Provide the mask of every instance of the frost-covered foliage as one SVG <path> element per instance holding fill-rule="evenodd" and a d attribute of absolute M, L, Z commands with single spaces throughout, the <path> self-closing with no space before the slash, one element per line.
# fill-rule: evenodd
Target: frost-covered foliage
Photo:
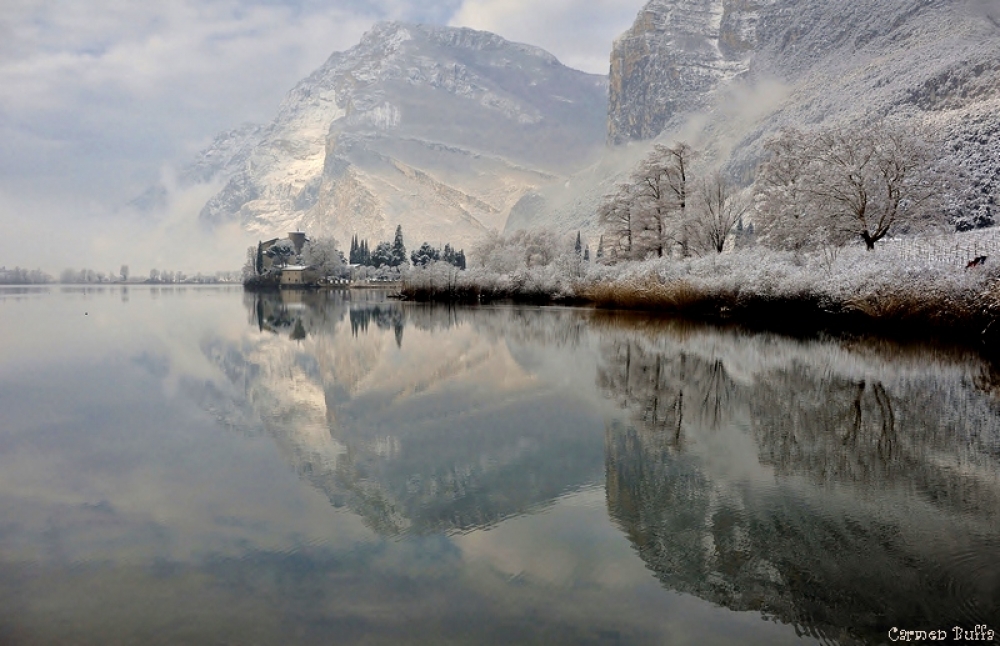
<path fill-rule="evenodd" d="M 633 171 L 628 181 L 620 185 L 615 193 L 608 195 L 598 209 L 598 219 L 613 242 L 612 251 L 618 259 L 639 259 L 649 256 L 663 257 L 670 254 L 676 246 L 687 256 L 694 231 L 690 195 L 693 178 L 691 166 L 696 153 L 687 143 L 679 142 L 670 146 L 657 144 L 652 151 Z"/>
<path fill-rule="evenodd" d="M 928 258 L 906 260 L 877 253 L 870 254 L 857 247 L 845 249 L 834 257 L 820 253 L 805 254 L 756 247 L 738 252 L 679 261 L 651 261 L 614 266 L 597 266 L 587 275 L 586 288 L 607 298 L 616 291 L 666 306 L 688 304 L 682 299 L 715 300 L 737 307 L 750 300 L 811 302 L 828 311 L 858 311 L 871 314 L 906 314 L 905 309 L 940 309 L 943 317 L 954 311 L 968 312 L 1000 276 L 1000 265 L 994 264 L 967 270 L 950 263 Z"/>
<path fill-rule="evenodd" d="M 864 250 L 861 246 L 807 253 L 775 250 L 757 246 L 731 252 L 684 259 L 666 258 L 606 265 L 584 262 L 574 254 L 566 254 L 549 264 L 532 266 L 503 257 L 486 260 L 464 273 L 439 263 L 408 273 L 402 291 L 408 297 L 425 300 L 489 301 L 499 299 L 565 302 L 589 302 L 606 307 L 672 311 L 736 318 L 743 312 L 767 316 L 771 306 L 790 307 L 813 314 L 850 315 L 886 323 L 896 322 L 938 325 L 983 323 L 1000 284 L 1000 263 L 993 261 L 969 269 L 944 257 L 908 257 Z M 495 264 L 503 264 L 504 271 L 494 270 Z"/>
<path fill-rule="evenodd" d="M 794 249 L 815 248 L 825 244 L 841 245 L 861 238 L 869 249 L 890 233 L 912 231 L 945 222 L 941 197 L 949 195 L 956 172 L 943 158 L 943 150 L 935 146 L 931 132 L 893 122 L 877 121 L 851 124 L 838 124 L 811 131 L 786 129 L 766 145 L 768 159 L 762 166 L 756 182 L 756 217 L 764 240 L 775 246 Z"/>
<path fill-rule="evenodd" d="M 439 296 L 453 300 L 492 300 L 499 299 L 558 300 L 575 298 L 578 288 L 575 283 L 583 278 L 587 263 L 575 252 L 572 238 L 563 239 L 548 231 L 536 230 L 532 231 L 517 231 L 507 236 L 492 232 L 474 249 L 470 266 L 465 272 L 445 260 L 429 262 L 426 266 L 413 268 L 405 278 L 403 292 L 415 297 L 433 299 Z"/>
<path fill-rule="evenodd" d="M 426 266 L 430 263 L 440 259 L 440 252 L 428 242 L 424 242 L 419 249 L 411 253 L 411 262 L 413 266 L 418 267 Z"/>
<path fill-rule="evenodd" d="M 504 235 L 492 231 L 477 244 L 472 253 L 472 267 L 485 269 L 498 274 L 510 273 L 532 268 L 546 267 L 566 256 L 575 255 L 570 238 L 562 239 L 550 230 L 539 229 L 527 231 L 520 230 Z"/>
<path fill-rule="evenodd" d="M 941 138 L 949 143 L 948 158 L 959 170 L 960 191 L 956 195 L 956 203 L 949 208 L 949 216 L 958 232 L 993 226 L 1000 215 L 1000 115 L 1000 97 L 954 112 L 934 113 L 927 116 L 928 125 L 940 132 Z"/>
<path fill-rule="evenodd" d="M 338 249 L 336 240 L 331 237 L 319 237 L 308 241 L 303 248 L 302 259 L 304 264 L 315 267 L 323 277 L 346 277 L 349 273 L 345 257 L 342 252 Z"/>
<path fill-rule="evenodd" d="M 297 255 L 294 243 L 288 239 L 281 239 L 276 242 L 267 249 L 264 254 L 273 260 L 274 265 L 279 266 L 283 266 L 297 261 Z"/>

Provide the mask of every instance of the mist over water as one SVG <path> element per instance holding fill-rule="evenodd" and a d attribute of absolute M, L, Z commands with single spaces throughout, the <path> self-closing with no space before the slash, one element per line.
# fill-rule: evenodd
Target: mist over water
<path fill-rule="evenodd" d="M 801 340 L 636 316 L 562 308 L 454 308 L 391 302 L 379 291 L 247 293 L 231 287 L 0 289 L 0 511 L 0 641 L 7 643 L 386 643 L 749 644 L 886 642 L 889 628 L 972 628 L 1000 617 L 1000 381 L 995 368 L 970 352 L 873 340 Z"/>

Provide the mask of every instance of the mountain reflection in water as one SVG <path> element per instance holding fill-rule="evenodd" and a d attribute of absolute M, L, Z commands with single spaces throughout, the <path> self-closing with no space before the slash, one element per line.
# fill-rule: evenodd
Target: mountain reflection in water
<path fill-rule="evenodd" d="M 304 478 L 327 495 L 333 505 L 354 510 L 379 534 L 466 532 L 548 504 L 565 493 L 599 482 L 602 468 L 601 437 L 577 430 L 588 423 L 589 411 L 578 410 L 519 363 L 516 349 L 505 340 L 508 318 L 530 324 L 524 317 L 534 318 L 539 331 L 556 322 L 543 313 L 487 313 L 484 317 L 447 308 L 407 307 L 383 299 L 381 293 L 354 292 L 247 294 L 245 303 L 258 330 L 274 333 L 239 346 L 216 339 L 203 348 L 232 380 L 244 386 L 242 406 L 252 408 Z M 572 343 L 572 330 L 584 322 L 568 312 L 562 318 L 575 320 L 559 343 Z M 484 328 L 473 321 L 501 317 Z"/>
<path fill-rule="evenodd" d="M 972 354 L 872 341 L 804 341 L 648 318 L 557 309 L 459 309 L 385 302 L 379 295 L 286 293 L 245 296 L 253 323 L 276 336 L 242 348 L 213 343 L 204 348 L 233 380 L 245 385 L 245 404 L 256 411 L 302 477 L 327 495 L 333 506 L 349 508 L 380 534 L 466 532 L 547 506 L 564 493 L 591 484 L 603 461 L 608 511 L 646 565 L 667 588 L 795 626 L 800 634 L 842 644 L 884 642 L 889 627 L 973 626 L 1000 618 L 1000 418 L 992 369 Z M 547 398 L 549 378 L 562 370 L 576 378 L 591 369 L 606 429 L 603 448 L 576 429 L 593 413 Z M 597 348 L 596 366 L 574 366 L 565 362 L 589 344 Z"/>

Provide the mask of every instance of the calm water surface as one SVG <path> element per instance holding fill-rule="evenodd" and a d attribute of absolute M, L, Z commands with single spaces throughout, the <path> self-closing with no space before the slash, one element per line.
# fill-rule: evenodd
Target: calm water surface
<path fill-rule="evenodd" d="M 888 629 L 1000 628 L 1000 374 L 972 353 L 870 341 L 804 340 L 579 310 L 523 308 L 455 309 L 388 302 L 377 292 L 256 296 L 226 288 L 64 288 L 0 290 L 0 644 L 860 644 L 888 642 Z"/>

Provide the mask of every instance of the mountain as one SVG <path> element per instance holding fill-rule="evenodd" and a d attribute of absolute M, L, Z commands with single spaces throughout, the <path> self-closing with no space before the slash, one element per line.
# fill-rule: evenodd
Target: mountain
<path fill-rule="evenodd" d="M 650 141 L 684 139 L 702 151 L 705 164 L 722 164 L 740 183 L 750 183 L 765 141 L 784 127 L 805 128 L 854 119 L 892 117 L 930 126 L 946 138 L 952 159 L 963 172 L 966 191 L 955 212 L 956 225 L 965 228 L 990 224 L 997 218 L 1000 169 L 1000 4 L 975 0 L 650 0 L 638 15 L 633 27 L 615 41 L 611 54 L 607 140 L 613 144 L 629 144 L 638 150 L 624 156 L 621 165 L 609 160 L 584 171 L 571 195 L 553 188 L 543 189 L 518 205 L 509 226 L 552 225 L 565 229 L 592 226 L 595 206 L 628 171 Z"/>
<path fill-rule="evenodd" d="M 290 91 L 270 125 L 248 126 L 222 136 L 180 175 L 189 182 L 224 181 L 224 188 L 205 205 L 200 216 L 208 224 L 237 221 L 263 238 L 298 229 L 335 236 L 344 244 L 354 233 L 374 241 L 389 239 L 398 223 L 411 247 L 426 241 L 466 246 L 490 228 L 503 229 L 511 207 L 529 190 L 567 176 L 602 145 L 607 96 L 607 78 L 571 70 L 542 49 L 510 42 L 487 32 L 391 22 L 376 25 L 353 49 L 333 54 L 326 63 Z"/>

